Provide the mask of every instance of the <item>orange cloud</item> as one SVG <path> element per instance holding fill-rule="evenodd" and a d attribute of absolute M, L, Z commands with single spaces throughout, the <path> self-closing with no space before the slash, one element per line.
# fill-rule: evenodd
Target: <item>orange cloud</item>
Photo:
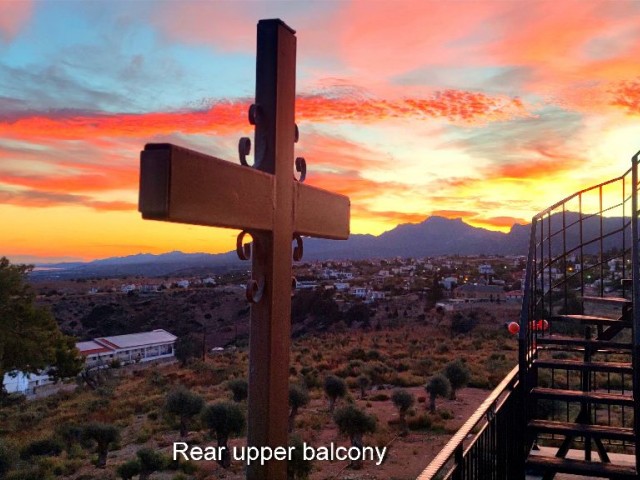
<path fill-rule="evenodd" d="M 306 178 L 308 183 L 317 187 L 333 191 L 340 194 L 349 196 L 354 204 L 373 199 L 381 195 L 390 191 L 406 188 L 405 185 L 392 182 L 379 182 L 363 178 L 356 172 L 349 172 L 338 174 L 320 172 L 316 173 L 310 172 Z"/>
<path fill-rule="evenodd" d="M 524 219 L 516 217 L 504 216 L 500 216 L 484 218 L 475 216 L 467 222 L 475 226 L 487 227 L 491 229 L 496 229 L 504 231 L 507 231 L 515 224 L 527 225 L 529 222 Z"/>
<path fill-rule="evenodd" d="M 6 1 L 0 2 L 0 39 L 6 42 L 11 41 L 19 32 L 31 17 L 33 10 L 33 2 L 30 0 L 21 0 L 19 1 Z"/>
<path fill-rule="evenodd" d="M 431 213 L 432 216 L 436 216 L 443 217 L 450 219 L 465 218 L 473 217 L 477 216 L 477 212 L 462 210 L 433 210 Z"/>
<path fill-rule="evenodd" d="M 386 222 L 393 225 L 404 223 L 418 223 L 422 222 L 426 219 L 426 215 L 422 213 L 401 212 L 395 211 L 387 211 L 373 210 L 360 205 L 352 205 L 351 212 L 353 216 L 357 216 L 365 218 L 375 218 L 377 221 Z"/>
<path fill-rule="evenodd" d="M 41 208 L 69 205 L 85 206 L 96 210 L 107 211 L 118 211 L 137 210 L 137 205 L 129 202 L 117 201 L 100 201 L 88 196 L 31 190 L 21 191 L 10 191 L 0 189 L 0 204 L 6 204 L 26 207 Z"/>
<path fill-rule="evenodd" d="M 640 114 L 640 81 L 628 81 L 620 84 L 616 89 L 612 91 L 614 97 L 612 101 L 612 105 L 624 108 L 630 114 Z"/>
<path fill-rule="evenodd" d="M 109 115 L 103 114 L 68 116 L 41 115 L 24 117 L 9 121 L 0 122 L 0 136 L 27 139 L 40 138 L 77 139 L 119 137 L 147 138 L 179 132 L 185 134 L 209 133 L 226 134 L 237 133 L 251 129 L 246 117 L 249 101 L 237 100 L 232 102 L 217 102 L 210 109 L 202 111 L 186 111 L 162 113 L 126 114 Z M 472 123 L 503 120 L 514 117 L 529 115 L 518 98 L 492 97 L 482 93 L 446 90 L 427 98 L 411 98 L 392 101 L 342 98 L 329 98 L 317 96 L 300 96 L 297 100 L 297 120 L 311 122 L 353 121 L 363 123 L 370 123 L 392 118 L 444 118 L 452 122 Z"/>
<path fill-rule="evenodd" d="M 484 180 L 507 179 L 533 179 L 538 180 L 544 178 L 549 178 L 562 173 L 573 170 L 582 164 L 585 160 L 578 158 L 569 158 L 565 155 L 550 151 L 542 150 L 538 150 L 538 153 L 548 158 L 525 160 L 515 163 L 510 163 L 501 165 L 493 166 L 486 173 Z"/>
<path fill-rule="evenodd" d="M 296 147 L 296 154 L 304 156 L 307 162 L 307 168 L 310 176 L 316 167 L 344 171 L 361 171 L 388 167 L 389 157 L 381 152 L 371 149 L 360 143 L 354 142 L 341 137 L 321 134 L 315 132 L 305 133 L 301 131 L 299 143 Z"/>
<path fill-rule="evenodd" d="M 16 174 L 0 173 L 0 183 L 52 192 L 74 192 L 105 191 L 119 189 L 128 189 L 137 188 L 139 177 L 137 166 L 115 168 L 104 164 L 104 166 L 95 166 L 92 171 L 75 174 L 21 175 Z"/>

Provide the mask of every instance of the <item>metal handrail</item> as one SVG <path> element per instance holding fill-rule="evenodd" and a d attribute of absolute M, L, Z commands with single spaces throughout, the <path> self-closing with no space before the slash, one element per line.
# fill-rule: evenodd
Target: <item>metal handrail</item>
<path fill-rule="evenodd" d="M 599 187 L 602 187 L 617 181 L 623 180 L 625 176 L 629 174 L 632 170 L 632 167 L 624 173 L 618 177 L 613 178 L 599 184 L 585 188 L 570 195 L 535 215 L 534 218 L 540 218 L 556 209 L 563 204 L 567 203 L 582 194 Z"/>
<path fill-rule="evenodd" d="M 491 422 L 492 417 L 499 415 L 500 407 L 506 400 L 503 394 L 512 395 L 518 386 L 518 366 L 516 366 L 509 373 L 483 402 L 474 413 L 453 436 L 439 453 L 415 480 L 432 480 L 438 475 L 443 473 L 442 469 L 446 467 L 447 463 L 456 457 L 460 458 L 460 454 L 466 454 L 473 445 L 473 440 L 466 450 L 464 447 L 464 442 L 468 436 L 472 434 L 477 426 L 483 422 Z"/>

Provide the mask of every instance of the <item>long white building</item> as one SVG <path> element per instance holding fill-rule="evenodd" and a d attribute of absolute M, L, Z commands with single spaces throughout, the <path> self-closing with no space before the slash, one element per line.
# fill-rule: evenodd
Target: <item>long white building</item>
<path fill-rule="evenodd" d="M 177 337 L 163 329 L 152 330 L 154 331 L 98 338 L 88 341 L 76 343 L 76 347 L 85 358 L 87 366 L 93 366 L 99 364 L 107 365 L 116 359 L 123 363 L 144 362 L 171 357 L 175 357 L 175 344 Z"/>

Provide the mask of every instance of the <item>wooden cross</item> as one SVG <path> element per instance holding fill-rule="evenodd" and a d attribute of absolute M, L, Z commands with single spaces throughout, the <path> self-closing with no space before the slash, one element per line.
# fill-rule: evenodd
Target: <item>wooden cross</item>
<path fill-rule="evenodd" d="M 350 200 L 346 197 L 303 184 L 306 173 L 305 159 L 297 158 L 295 164 L 301 175 L 299 181 L 294 178 L 294 146 L 299 132 L 294 122 L 296 47 L 295 32 L 280 20 L 260 20 L 257 29 L 256 98 L 249 112 L 249 122 L 255 125 L 255 159 L 253 168 L 248 167 L 245 157 L 250 152 L 250 140 L 244 137 L 239 143 L 240 165 L 169 144 L 147 144 L 141 156 L 139 209 L 145 219 L 241 229 L 237 244 L 238 255 L 242 258 L 252 257 L 252 279 L 247 286 L 247 296 L 251 302 L 248 419 L 248 446 L 287 446 L 288 389 L 292 274 L 292 254 L 297 261 L 302 255 L 302 235 L 333 239 L 346 239 L 349 234 Z M 262 466 L 254 462 L 247 468 L 247 479 L 286 479 L 286 461 L 271 461 Z M 245 232 L 253 238 L 252 246 L 243 244 Z"/>

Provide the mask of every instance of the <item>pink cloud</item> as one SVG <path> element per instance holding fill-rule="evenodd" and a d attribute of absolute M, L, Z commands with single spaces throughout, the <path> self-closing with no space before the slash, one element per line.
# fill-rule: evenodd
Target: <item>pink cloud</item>
<path fill-rule="evenodd" d="M 9 42 L 16 36 L 29 20 L 32 14 L 34 5 L 31 0 L 21 0 L 17 1 L 4 1 L 0 2 L 0 41 Z"/>

